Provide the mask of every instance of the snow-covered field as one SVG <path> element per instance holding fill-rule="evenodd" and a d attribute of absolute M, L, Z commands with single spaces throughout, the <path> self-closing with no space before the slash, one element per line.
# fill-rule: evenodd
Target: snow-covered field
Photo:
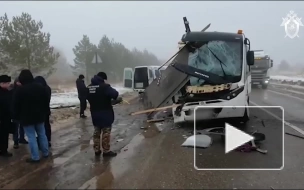
<path fill-rule="evenodd" d="M 51 103 L 51 107 L 54 108 L 54 107 L 67 106 L 77 105 L 79 104 L 79 100 L 78 98 L 76 88 L 75 91 L 68 92 L 64 93 L 54 93 L 52 94 Z M 127 89 L 120 86 L 113 86 L 120 94 L 127 93 L 125 92 L 131 91 L 131 89 Z"/>

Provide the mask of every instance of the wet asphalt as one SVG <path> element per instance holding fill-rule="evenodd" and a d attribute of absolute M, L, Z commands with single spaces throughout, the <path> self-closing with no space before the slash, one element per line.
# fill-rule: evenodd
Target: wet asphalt
<path fill-rule="evenodd" d="M 261 148 L 268 150 L 268 154 L 262 154 L 258 152 L 250 152 L 246 153 L 234 151 L 224 155 L 224 142 L 220 136 L 212 135 L 212 145 L 206 149 L 197 149 L 194 156 L 194 148 L 180 147 L 184 140 L 193 134 L 193 125 L 181 126 L 175 126 L 169 121 L 153 124 L 145 124 L 146 115 L 130 116 L 129 113 L 140 110 L 140 103 L 135 99 L 127 103 L 115 107 L 116 117 L 112 133 L 112 149 L 118 152 L 118 156 L 110 159 L 95 158 L 92 147 L 92 138 L 93 128 L 90 118 L 83 120 L 76 120 L 68 126 L 55 132 L 53 136 L 52 156 L 38 164 L 27 164 L 24 159 L 28 156 L 27 146 L 23 145 L 17 150 L 12 150 L 14 156 L 10 158 L 0 158 L 0 189 L 88 189 L 147 188 L 151 189 L 160 188 L 182 189 L 189 188 L 195 189 L 200 188 L 213 189 L 217 188 L 232 189 L 249 188 L 265 189 L 304 188 L 304 154 L 302 150 L 304 139 L 282 134 L 283 130 L 282 123 L 278 118 L 282 117 L 282 111 L 276 108 L 268 109 L 276 118 L 257 108 L 250 108 L 250 120 L 246 126 L 242 125 L 237 126 L 242 128 L 249 133 L 256 130 L 266 135 L 266 140 L 261 143 Z M 253 89 L 250 99 L 252 105 L 269 106 L 280 106 L 284 108 L 285 121 L 292 125 L 304 130 L 304 94 L 292 93 L 283 88 L 270 86 L 267 90 Z M 282 167 L 283 161 L 282 156 L 283 136 L 285 140 L 284 169 L 275 171 L 199 171 L 194 168 L 194 164 L 200 168 L 269 168 L 274 169 Z M 201 123 L 196 126 L 199 131 L 207 127 L 217 127 L 223 124 L 219 123 Z M 301 134 L 285 124 L 285 132 L 300 135 Z"/>

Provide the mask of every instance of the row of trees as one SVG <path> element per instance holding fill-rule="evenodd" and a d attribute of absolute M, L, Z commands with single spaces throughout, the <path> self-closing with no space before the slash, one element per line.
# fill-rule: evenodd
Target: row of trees
<path fill-rule="evenodd" d="M 72 68 L 75 70 L 75 74 L 85 73 L 89 78 L 97 72 L 95 71 L 104 71 L 108 73 L 108 77 L 113 81 L 120 81 L 123 76 L 123 69 L 126 67 L 133 67 L 141 65 L 160 65 L 160 62 L 156 56 L 146 50 L 142 51 L 136 49 L 130 50 L 121 43 L 117 42 L 113 39 L 110 40 L 106 35 L 103 36 L 97 45 L 91 42 L 87 35 L 83 35 L 83 37 L 73 49 L 75 56 L 74 63 L 76 65 Z M 96 65 L 96 56 L 101 59 Z"/>
<path fill-rule="evenodd" d="M 0 74 L 6 73 L 15 76 L 18 74 L 21 69 L 28 68 L 35 74 L 40 74 L 47 77 L 53 74 L 57 70 L 61 68 L 67 68 L 58 66 L 58 62 L 65 62 L 59 64 L 67 64 L 67 61 L 62 52 L 50 45 L 50 33 L 42 32 L 43 26 L 43 22 L 34 20 L 29 13 L 22 13 L 21 15 L 15 16 L 10 19 L 7 14 L 0 17 Z M 83 35 L 83 37 L 73 49 L 75 55 L 74 66 L 68 67 L 76 75 L 81 74 L 86 74 L 88 79 L 98 71 L 104 71 L 108 73 L 109 77 L 113 80 L 121 80 L 123 73 L 123 68 L 128 67 L 134 67 L 140 65 L 159 65 L 160 62 L 156 56 L 146 50 L 142 51 L 136 49 L 130 50 L 121 43 L 111 40 L 106 36 L 102 37 L 98 44 L 92 43 L 87 35 Z M 102 62 L 101 64 L 91 63 L 96 54 L 101 58 Z"/>
<path fill-rule="evenodd" d="M 1 72 L 5 72 L 14 75 L 21 69 L 26 68 L 30 69 L 34 73 L 39 73 L 43 72 L 47 76 L 54 72 L 53 64 L 56 64 L 58 59 L 60 55 L 54 51 L 54 48 L 50 44 L 50 34 L 40 31 L 43 27 L 43 23 L 40 21 L 35 21 L 29 13 L 23 13 L 19 16 L 14 16 L 10 21 L 7 14 L 0 17 L 0 66 Z"/>

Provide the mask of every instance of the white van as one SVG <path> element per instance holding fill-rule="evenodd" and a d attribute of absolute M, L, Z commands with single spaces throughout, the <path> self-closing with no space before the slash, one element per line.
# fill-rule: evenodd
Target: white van
<path fill-rule="evenodd" d="M 140 93 L 144 92 L 146 87 L 147 87 L 151 84 L 153 80 L 159 77 L 163 69 L 164 71 L 166 68 L 165 66 L 160 69 L 158 68 L 161 66 L 138 66 L 134 68 L 134 72 L 132 68 L 124 68 L 124 87 L 127 88 L 133 88 L 133 90 Z"/>

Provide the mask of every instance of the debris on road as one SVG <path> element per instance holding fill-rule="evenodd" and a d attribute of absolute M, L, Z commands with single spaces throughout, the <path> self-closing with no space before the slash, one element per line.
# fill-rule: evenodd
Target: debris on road
<path fill-rule="evenodd" d="M 155 119 L 147 120 L 147 123 L 152 123 L 161 122 L 165 121 L 165 118 L 160 118 L 162 119 Z"/>
<path fill-rule="evenodd" d="M 210 146 L 212 143 L 212 138 L 210 136 L 206 135 L 193 135 L 189 137 L 186 140 L 181 146 L 188 147 L 194 147 L 194 146 L 202 148 L 206 148 L 210 147 Z M 195 146 L 194 144 L 195 142 Z"/>
<path fill-rule="evenodd" d="M 149 109 L 135 112 L 131 113 L 132 116 L 137 115 L 148 113 L 160 111 L 175 107 L 179 106 L 181 104 L 173 104 L 173 105 L 162 107 Z"/>
<path fill-rule="evenodd" d="M 299 135 L 294 134 L 286 132 L 284 133 L 287 135 L 293 136 L 299 138 L 304 139 L 304 137 Z"/>
<path fill-rule="evenodd" d="M 116 143 L 117 142 L 120 142 L 124 140 L 125 139 L 117 139 Z"/>

